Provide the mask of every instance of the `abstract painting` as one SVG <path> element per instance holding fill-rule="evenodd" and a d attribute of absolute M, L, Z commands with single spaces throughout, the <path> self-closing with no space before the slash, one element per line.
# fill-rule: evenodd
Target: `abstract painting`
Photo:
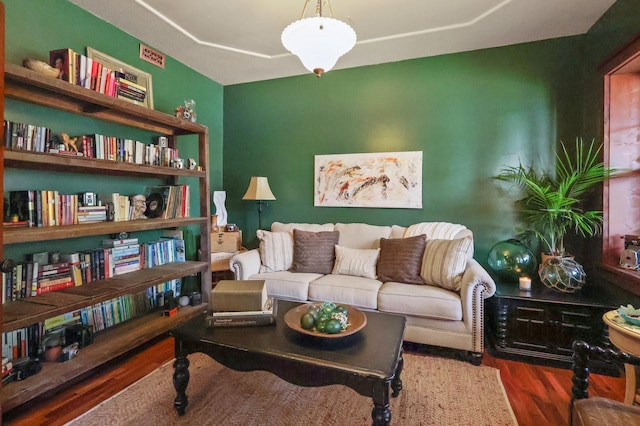
<path fill-rule="evenodd" d="M 314 206 L 325 207 L 364 207 L 387 208 L 422 208 L 422 151 L 402 152 L 316 155 L 314 161 Z"/>

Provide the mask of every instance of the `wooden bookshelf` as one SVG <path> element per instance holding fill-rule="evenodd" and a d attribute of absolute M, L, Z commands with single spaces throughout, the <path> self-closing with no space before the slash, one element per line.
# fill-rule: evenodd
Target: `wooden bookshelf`
<path fill-rule="evenodd" d="M 0 237 L 2 247 L 13 244 L 41 241 L 51 241 L 54 250 L 56 240 L 105 235 L 116 233 L 168 229 L 190 226 L 199 228 L 198 260 L 173 263 L 129 273 L 67 289 L 6 303 L 0 311 L 3 332 L 16 330 L 55 316 L 128 294 L 139 293 L 152 286 L 174 279 L 199 274 L 202 305 L 180 308 L 177 315 L 165 318 L 157 311 L 106 329 L 97 334 L 93 344 L 81 349 L 75 359 L 62 363 L 45 363 L 42 371 L 20 382 L 14 382 L 2 387 L 1 408 L 5 411 L 26 403 L 31 399 L 66 385 L 95 368 L 163 333 L 206 310 L 211 287 L 210 252 L 210 192 L 208 134 L 208 127 L 142 106 L 132 104 L 61 80 L 42 75 L 14 64 L 4 64 L 4 97 L 65 112 L 123 125 L 168 137 L 169 147 L 176 148 L 182 135 L 196 135 L 186 139 L 184 143 L 197 143 L 199 169 L 193 170 L 135 164 L 60 154 L 43 153 L 1 148 L 0 163 L 5 168 L 36 169 L 54 173 L 69 173 L 98 176 L 121 176 L 132 179 L 143 177 L 157 178 L 167 185 L 176 185 L 179 178 L 187 178 L 197 181 L 199 211 L 194 212 L 194 217 L 171 219 L 153 219 L 30 228 L 3 228 Z"/>
<path fill-rule="evenodd" d="M 127 321 L 95 336 L 94 342 L 90 345 L 81 349 L 76 357 L 63 363 L 43 363 L 43 367 L 40 372 L 24 381 L 13 382 L 3 386 L 1 399 L 2 409 L 6 411 L 25 403 L 32 399 L 63 386 L 69 386 L 70 382 L 95 368 L 160 335 L 167 332 L 179 324 L 207 311 L 207 305 L 202 304 L 197 306 L 189 306 L 180 308 L 177 315 L 170 317 L 163 317 L 161 311 L 156 311 L 138 318 Z"/>

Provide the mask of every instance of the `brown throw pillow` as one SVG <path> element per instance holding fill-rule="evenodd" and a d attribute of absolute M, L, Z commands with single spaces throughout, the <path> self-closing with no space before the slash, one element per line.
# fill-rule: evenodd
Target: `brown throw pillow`
<path fill-rule="evenodd" d="M 294 229 L 293 232 L 294 240 L 293 261 L 291 270 L 295 272 L 304 272 L 311 273 L 330 274 L 333 269 L 335 258 L 335 245 L 338 244 L 339 235 L 339 231 L 331 231 L 311 232 Z"/>
<path fill-rule="evenodd" d="M 425 235 L 419 235 L 414 237 L 395 239 L 380 238 L 380 253 L 377 265 L 378 280 L 385 282 L 391 281 L 396 282 L 414 284 L 425 284 L 420 275 L 423 255 L 425 249 L 426 239 Z"/>

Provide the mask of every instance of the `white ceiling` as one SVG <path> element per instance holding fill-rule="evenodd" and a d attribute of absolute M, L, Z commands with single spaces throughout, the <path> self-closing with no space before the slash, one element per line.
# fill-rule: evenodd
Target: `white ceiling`
<path fill-rule="evenodd" d="M 585 33 L 616 0 L 357 0 L 332 0 L 333 17 L 349 23 L 357 33 L 358 41 L 354 49 L 339 59 L 335 69 L 348 68 L 513 44 Z M 290 23 L 300 18 L 305 0 L 69 0 L 77 5 L 134 36 L 150 46 L 172 57 L 223 85 L 271 79 L 309 73 L 297 58 L 285 50 L 280 41 L 281 31 Z M 305 16 L 313 16 L 316 0 L 311 0 Z M 330 16 L 326 6 L 323 15 Z"/>

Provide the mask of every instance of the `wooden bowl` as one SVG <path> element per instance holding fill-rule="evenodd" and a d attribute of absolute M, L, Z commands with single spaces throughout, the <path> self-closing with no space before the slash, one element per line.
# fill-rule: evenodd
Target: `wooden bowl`
<path fill-rule="evenodd" d="M 347 307 L 347 311 L 348 321 L 350 325 L 346 330 L 336 334 L 329 334 L 311 330 L 307 330 L 301 327 L 300 323 L 300 319 L 303 314 L 307 312 L 308 307 L 313 304 L 309 303 L 310 304 L 304 304 L 290 310 L 284 315 L 284 320 L 288 327 L 298 332 L 316 337 L 333 339 L 340 338 L 351 335 L 361 330 L 366 325 L 367 321 L 366 315 L 361 311 L 354 307 L 347 305 L 342 305 Z"/>

